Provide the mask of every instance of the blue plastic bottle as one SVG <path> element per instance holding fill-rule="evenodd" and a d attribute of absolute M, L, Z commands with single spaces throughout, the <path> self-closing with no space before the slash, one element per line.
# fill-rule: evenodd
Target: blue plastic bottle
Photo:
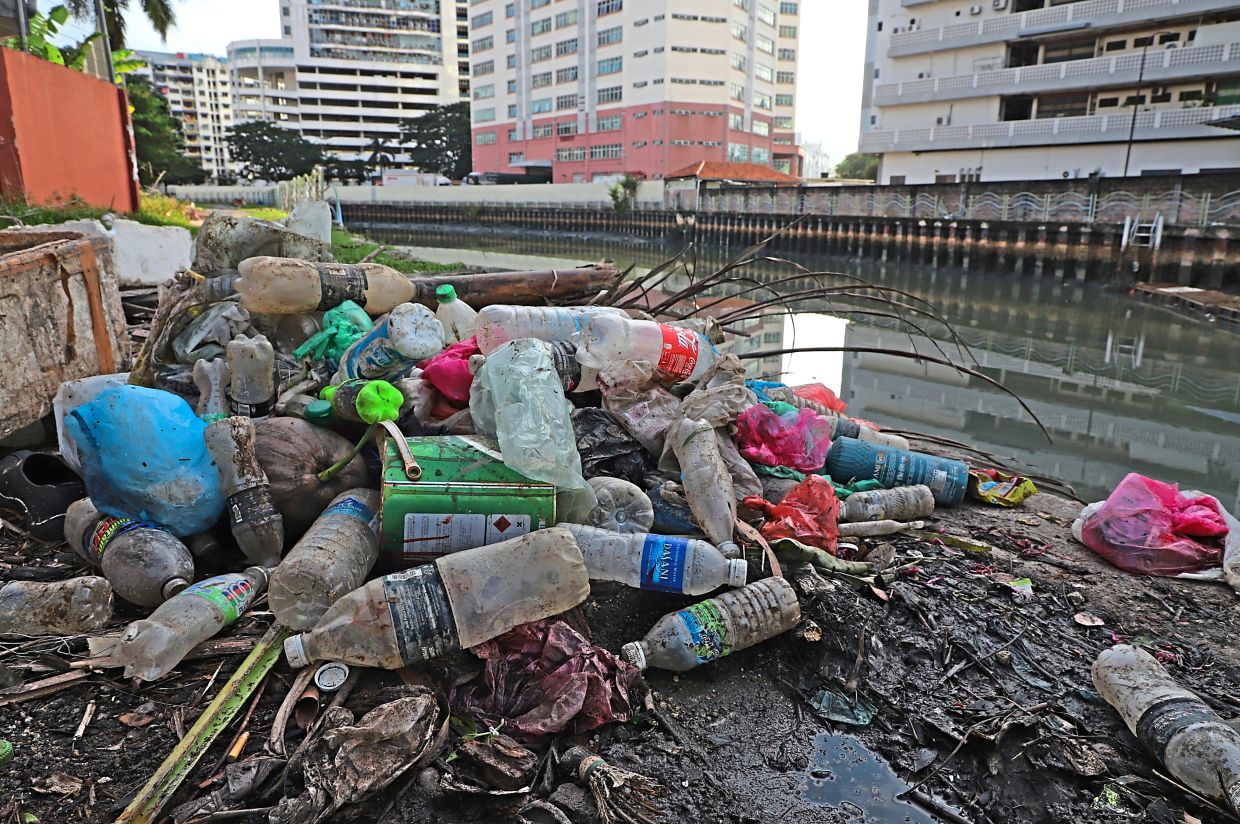
<path fill-rule="evenodd" d="M 967 489 L 968 467 L 961 461 L 869 443 L 846 437 L 834 439 L 827 457 L 826 468 L 832 479 L 843 484 L 856 480 L 876 479 L 887 488 L 924 484 L 930 488 L 938 505 L 955 506 L 963 501 Z"/>

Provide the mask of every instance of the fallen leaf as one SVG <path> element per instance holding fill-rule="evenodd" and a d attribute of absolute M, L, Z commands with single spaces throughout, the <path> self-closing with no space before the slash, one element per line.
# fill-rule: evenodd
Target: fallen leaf
<path fill-rule="evenodd" d="M 1081 626 L 1094 627 L 1104 626 L 1105 622 L 1101 617 L 1085 612 L 1078 612 L 1073 617 L 1074 622 Z"/>
<path fill-rule="evenodd" d="M 888 602 L 890 599 L 890 595 L 887 591 L 871 585 L 870 588 L 874 595 L 884 602 Z"/>
<path fill-rule="evenodd" d="M 138 712 L 122 713 L 118 719 L 124 725 L 134 728 L 143 728 L 155 722 L 158 719 L 154 716 Z"/>
<path fill-rule="evenodd" d="M 1202 824 L 1201 820 L 1191 815 L 1184 811 L 1183 816 L 1183 824 Z"/>
<path fill-rule="evenodd" d="M 73 795 L 81 792 L 84 786 L 84 780 L 68 774 L 59 772 L 53 772 L 46 776 L 40 777 L 33 782 L 33 787 L 36 792 L 46 794 Z"/>

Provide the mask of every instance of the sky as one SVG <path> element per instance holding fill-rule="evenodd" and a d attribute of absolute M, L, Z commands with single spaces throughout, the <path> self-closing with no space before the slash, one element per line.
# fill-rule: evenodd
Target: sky
<path fill-rule="evenodd" d="M 857 148 L 868 3 L 864 0 L 801 0 L 801 37 L 798 92 L 798 126 L 804 141 L 822 143 L 833 164 Z M 129 47 L 138 49 L 213 53 L 223 57 L 226 44 L 232 40 L 280 36 L 277 0 L 175 0 L 178 23 L 164 44 L 140 13 L 132 12 L 127 16 Z M 41 8 L 55 4 L 47 0 L 40 0 Z M 132 0 L 131 6 L 138 9 L 141 0 Z"/>

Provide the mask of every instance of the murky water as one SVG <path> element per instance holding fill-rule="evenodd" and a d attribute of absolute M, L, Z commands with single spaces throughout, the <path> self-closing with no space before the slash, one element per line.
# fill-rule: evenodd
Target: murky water
<path fill-rule="evenodd" d="M 854 313 L 880 308 L 845 297 L 797 302 L 797 317 L 774 316 L 738 324 L 747 335 L 732 345 L 741 354 L 803 346 L 911 349 L 969 365 L 1018 393 L 1050 431 L 1050 442 L 1015 400 L 979 379 L 940 365 L 872 353 L 808 353 L 790 358 L 777 355 L 750 360 L 751 371 L 767 374 L 792 373 L 797 380 L 820 380 L 838 390 L 852 414 L 897 429 L 915 430 L 960 441 L 997 456 L 1014 458 L 1036 473 L 1065 481 L 1088 501 L 1104 497 L 1127 472 L 1135 471 L 1215 494 L 1227 507 L 1240 510 L 1240 336 L 1216 325 L 1175 315 L 1092 285 L 992 272 L 798 255 L 797 262 L 811 270 L 848 273 L 883 287 L 907 291 L 934 304 L 977 360 L 959 352 L 946 326 L 920 318 L 921 331 L 903 327 L 894 319 Z M 489 250 L 584 260 L 612 257 L 619 265 L 653 266 L 678 249 L 675 243 L 529 232 L 512 235 L 470 233 L 421 227 L 370 233 L 391 243 Z M 712 271 L 728 258 L 724 249 L 697 249 L 697 273 Z M 745 275 L 767 281 L 790 274 L 787 267 L 769 263 L 748 267 Z M 805 289 L 812 285 L 803 280 L 780 288 Z M 733 294 L 746 287 L 738 283 L 728 287 Z M 762 300 L 757 291 L 743 297 Z"/>
<path fill-rule="evenodd" d="M 839 808 L 851 822 L 931 824 L 937 820 L 916 806 L 895 797 L 908 787 L 886 763 L 852 736 L 824 734 L 816 736 L 804 797 L 809 801 Z"/>

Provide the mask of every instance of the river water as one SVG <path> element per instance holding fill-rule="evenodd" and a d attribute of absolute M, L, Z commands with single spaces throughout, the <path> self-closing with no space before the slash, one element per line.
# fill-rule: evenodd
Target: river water
<path fill-rule="evenodd" d="M 730 345 L 739 354 L 801 346 L 891 348 L 949 358 L 997 380 L 1022 397 L 1050 432 L 1050 441 L 1014 399 L 980 379 L 942 365 L 873 353 L 810 353 L 748 360 L 751 374 L 784 375 L 798 382 L 818 380 L 835 389 L 854 415 L 896 429 L 923 432 L 960 441 L 1071 485 L 1083 500 L 1101 499 L 1129 472 L 1134 471 L 1214 494 L 1233 512 L 1240 512 L 1240 336 L 1210 323 L 1174 314 L 1092 285 L 1008 273 L 799 255 L 796 262 L 812 271 L 848 274 L 882 287 L 907 291 L 933 304 L 973 354 L 960 353 L 946 326 L 918 318 L 922 331 L 910 330 L 891 318 L 854 314 L 883 307 L 845 296 L 797 302 L 798 315 L 777 315 L 737 324 L 747 334 Z M 680 242 L 527 232 L 517 234 L 481 233 L 420 226 L 366 230 L 374 239 L 407 246 L 436 247 L 436 258 L 467 260 L 480 251 L 522 254 L 531 267 L 612 258 L 620 266 L 652 267 L 680 250 Z M 740 249 L 695 249 L 697 276 L 716 270 Z M 746 267 L 743 275 L 767 282 L 792 274 L 786 265 L 765 262 Z M 748 287 L 737 281 L 726 288 L 733 295 Z M 812 285 L 803 279 L 783 290 L 805 289 Z M 761 301 L 770 290 L 743 295 Z"/>

